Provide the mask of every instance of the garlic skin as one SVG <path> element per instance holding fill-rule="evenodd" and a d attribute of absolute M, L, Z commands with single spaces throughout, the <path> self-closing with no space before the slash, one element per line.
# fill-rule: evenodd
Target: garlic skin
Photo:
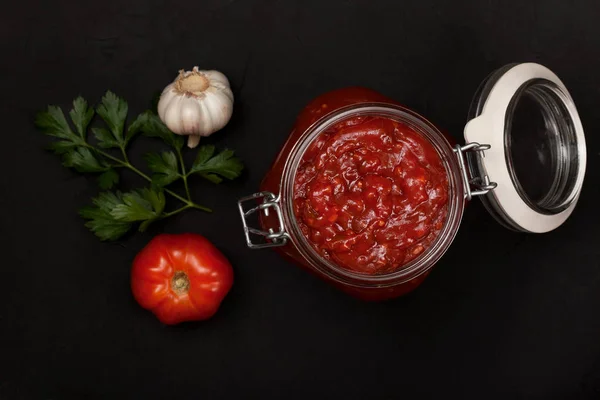
<path fill-rule="evenodd" d="M 171 131 L 180 135 L 189 135 L 188 142 L 188 147 L 193 148 L 197 146 L 202 136 L 207 136 L 223 128 L 229 121 L 232 115 L 234 98 L 227 77 L 219 71 L 211 70 L 199 70 L 197 66 L 191 71 L 180 70 L 177 78 L 163 90 L 158 105 L 158 113 L 160 118 Z"/>

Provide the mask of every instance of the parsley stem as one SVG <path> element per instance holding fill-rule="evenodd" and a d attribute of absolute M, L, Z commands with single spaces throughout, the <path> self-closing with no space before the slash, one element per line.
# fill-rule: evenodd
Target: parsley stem
<path fill-rule="evenodd" d="M 123 156 L 124 160 L 127 164 L 130 164 L 129 160 L 124 147 L 121 147 L 121 152 Z"/>
<path fill-rule="evenodd" d="M 191 202 L 189 205 L 190 207 L 207 212 L 212 212 L 212 209 L 199 205 L 195 203 Z"/>
<path fill-rule="evenodd" d="M 128 168 L 139 175 L 143 178 L 152 183 L 152 179 L 147 175 L 132 165 L 128 163 L 123 163 L 124 167 Z M 170 195 L 174 197 L 184 203 L 191 206 L 193 203 L 190 199 L 186 199 L 178 194 L 168 189 L 164 188 L 163 189 L 164 191 Z"/>
<path fill-rule="evenodd" d="M 208 212 L 212 212 L 211 209 L 197 204 L 192 201 L 190 195 L 186 177 L 184 179 L 188 200 L 170 189 L 163 188 L 164 191 L 173 197 L 179 200 L 186 205 L 172 212 L 163 214 L 165 216 L 174 215 L 170 213 L 176 213 L 188 208 L 194 208 Z M 106 152 L 99 149 L 94 146 L 87 144 L 88 147 L 106 158 L 115 162 L 121 166 L 129 169 L 151 183 L 153 181 L 149 176 L 132 165 L 128 160 L 123 149 L 123 155 L 127 159 L 123 160 L 113 156 Z"/>
<path fill-rule="evenodd" d="M 192 207 L 191 205 L 187 204 L 186 205 L 179 208 L 173 211 L 164 213 L 159 217 L 162 218 L 167 218 L 171 216 L 175 215 L 187 209 Z"/>
<path fill-rule="evenodd" d="M 179 161 L 181 165 L 182 175 L 181 173 L 182 180 L 183 180 L 186 193 L 188 200 L 191 201 L 191 196 L 187 179 L 187 175 L 186 170 L 181 151 L 178 147 L 177 152 Z"/>
<path fill-rule="evenodd" d="M 188 203 L 188 204 L 170 212 L 164 213 L 159 217 L 162 218 L 167 218 L 171 216 L 175 215 L 190 208 L 195 208 L 204 211 L 208 212 L 212 212 L 212 210 L 203 206 L 198 205 L 194 203 Z"/>

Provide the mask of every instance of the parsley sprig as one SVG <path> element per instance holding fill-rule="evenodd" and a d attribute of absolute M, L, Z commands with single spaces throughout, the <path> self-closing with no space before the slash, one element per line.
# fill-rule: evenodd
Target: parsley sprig
<path fill-rule="evenodd" d="M 147 111 L 139 115 L 127 126 L 128 103 L 108 90 L 94 111 L 82 97 L 76 98 L 69 113 L 72 125 L 67 120 L 61 108 L 52 105 L 36 116 L 36 126 L 47 135 L 57 139 L 49 145 L 49 149 L 62 158 L 63 165 L 79 172 L 96 174 L 99 187 L 105 191 L 92 199 L 92 205 L 81 209 L 79 213 L 86 221 L 86 226 L 102 240 L 116 240 L 129 231 L 135 224 L 139 224 L 138 231 L 144 231 L 152 222 L 169 217 L 191 208 L 211 212 L 208 208 L 194 202 L 191 197 L 188 179 L 195 174 L 214 183 L 221 183 L 224 178 L 230 180 L 240 176 L 243 165 L 230 149 L 217 152 L 213 145 L 200 146 L 195 160 L 190 168 L 186 168 L 182 152 L 184 141 L 182 137 L 172 133 L 153 112 Z M 139 134 L 161 139 L 172 149 L 157 153 L 146 154 L 145 159 L 148 169 L 152 172 L 150 176 L 131 164 L 126 151 L 129 143 Z M 120 177 L 118 171 L 121 167 L 132 171 L 149 182 L 150 186 L 126 192 L 111 191 L 119 182 Z M 165 211 L 166 201 L 165 193 L 181 202 L 181 206 L 171 211 Z M 165 187 L 182 179 L 186 195 L 181 195 Z M 89 126 L 96 113 L 104 123 L 103 126 Z M 90 130 L 95 138 L 95 143 L 88 141 Z"/>

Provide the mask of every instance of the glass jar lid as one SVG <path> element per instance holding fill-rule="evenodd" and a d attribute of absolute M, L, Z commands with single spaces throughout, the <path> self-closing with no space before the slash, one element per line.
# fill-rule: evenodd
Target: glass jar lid
<path fill-rule="evenodd" d="M 485 151 L 468 152 L 468 161 L 472 184 L 482 180 L 495 182 L 497 186 L 482 197 L 485 206 L 498 221 L 509 228 L 522 231 L 540 233 L 555 229 L 567 219 L 575 207 L 582 188 L 586 165 L 586 148 L 583 128 L 575 104 L 563 83 L 553 72 L 541 65 L 533 63 L 507 65 L 493 73 L 481 86 L 474 99 L 464 134 L 467 144 L 472 143 L 486 144 Z"/>

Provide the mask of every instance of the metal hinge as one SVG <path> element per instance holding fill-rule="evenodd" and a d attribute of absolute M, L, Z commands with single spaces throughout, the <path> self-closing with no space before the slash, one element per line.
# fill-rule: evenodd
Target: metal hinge
<path fill-rule="evenodd" d="M 281 208 L 279 203 L 280 199 L 279 197 L 270 192 L 260 192 L 243 198 L 238 201 L 238 206 L 242 220 L 247 246 L 252 249 L 282 246 L 287 243 L 289 236 L 285 230 Z M 277 233 L 271 228 L 266 231 L 250 227 L 248 225 L 246 218 L 257 211 L 263 212 L 265 216 L 269 216 L 269 209 L 275 209 L 278 220 L 279 227 Z M 243 203 L 250 201 L 255 202 L 262 198 L 262 203 L 248 210 L 244 210 Z M 251 234 L 264 237 L 266 241 L 259 243 L 253 243 Z"/>
<path fill-rule="evenodd" d="M 464 146 L 456 145 L 453 151 L 456 153 L 463 178 L 465 198 L 470 201 L 475 196 L 479 196 L 484 195 L 495 189 L 497 186 L 497 182 L 490 182 L 489 177 L 486 175 L 470 178 L 468 171 L 467 164 L 465 160 L 465 152 L 482 152 L 491 148 L 490 144 L 481 144 L 473 142 Z"/>

